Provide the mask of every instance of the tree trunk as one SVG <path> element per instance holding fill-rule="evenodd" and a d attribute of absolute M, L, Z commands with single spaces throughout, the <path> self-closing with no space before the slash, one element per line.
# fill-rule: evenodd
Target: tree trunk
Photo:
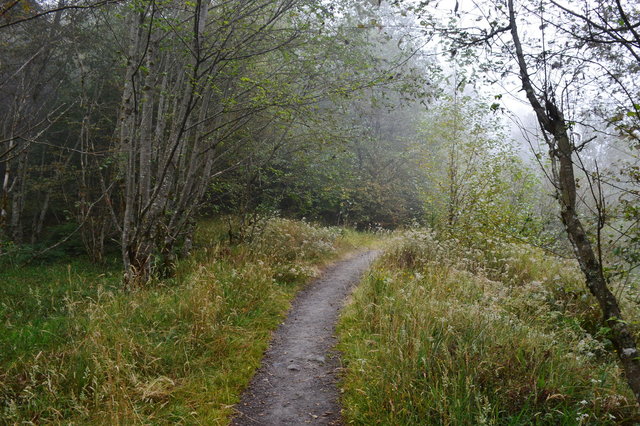
<path fill-rule="evenodd" d="M 141 41 L 140 29 L 143 21 L 143 15 L 138 12 L 132 12 L 130 19 L 129 48 L 125 73 L 124 86 L 118 122 L 120 148 L 124 156 L 124 202 L 125 206 L 122 220 L 121 243 L 121 253 L 125 271 L 124 280 L 125 288 L 132 288 L 141 274 L 144 275 L 146 262 L 140 260 L 140 248 L 134 238 L 138 228 L 135 212 L 137 197 L 136 191 L 137 185 L 136 160 L 137 156 L 136 125 L 137 106 L 135 102 L 134 89 L 134 80 L 139 69 L 138 57 Z"/>
<path fill-rule="evenodd" d="M 28 159 L 27 152 L 22 152 L 19 157 L 17 163 L 17 168 L 15 178 L 10 190 L 12 202 L 11 203 L 11 217 L 9 227 L 12 240 L 16 243 L 19 244 L 23 243 L 23 215 L 26 187 L 26 181 L 27 161 Z"/>

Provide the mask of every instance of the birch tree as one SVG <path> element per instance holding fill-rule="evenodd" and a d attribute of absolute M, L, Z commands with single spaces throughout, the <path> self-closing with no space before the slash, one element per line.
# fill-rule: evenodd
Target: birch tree
<path fill-rule="evenodd" d="M 549 154 L 552 164 L 551 180 L 555 187 L 563 224 L 581 269 L 585 276 L 587 286 L 598 302 L 603 316 L 603 322 L 611 331 L 609 336 L 617 352 L 627 380 L 638 401 L 640 402 L 640 357 L 632 329 L 623 317 L 619 301 L 611 290 L 608 279 L 605 275 L 602 248 L 599 238 L 594 242 L 587 232 L 577 206 L 578 195 L 576 173 L 575 171 L 580 149 L 571 133 L 572 125 L 566 118 L 553 90 L 554 82 L 549 80 L 545 72 L 545 82 L 536 88 L 532 80 L 533 73 L 522 46 L 516 10 L 513 0 L 508 0 L 508 24 L 523 90 L 535 114 L 549 148 Z M 572 89 L 568 84 L 565 89 Z"/>
<path fill-rule="evenodd" d="M 46 130 L 63 114 L 67 107 L 55 99 L 63 79 L 58 76 L 62 66 L 60 51 L 53 44 L 61 38 L 61 13 L 56 13 L 50 21 L 43 22 L 37 27 L 16 27 L 11 31 L 0 32 L 1 47 L 0 72 L 0 115 L 0 170 L 2 174 L 0 201 L 0 226 L 15 243 L 23 243 L 23 214 L 28 190 L 27 179 L 31 152 L 34 143 L 38 142 Z"/>
<path fill-rule="evenodd" d="M 120 152 L 124 205 L 119 223 L 126 286 L 133 287 L 146 282 L 153 271 L 170 270 L 180 247 L 188 245 L 196 211 L 212 176 L 221 171 L 216 168 L 220 160 L 233 149 L 232 139 L 239 129 L 250 121 L 256 112 L 268 107 L 270 100 L 261 98 L 264 89 L 243 74 L 243 63 L 293 41 L 299 33 L 293 12 L 297 2 L 292 0 L 276 2 L 257 0 L 238 3 L 213 4 L 205 0 L 187 4 L 179 2 L 159 3 L 153 0 L 134 2 L 129 15 L 129 33 L 124 82 L 117 133 Z M 285 17 L 289 19 L 287 27 L 278 25 Z"/>
<path fill-rule="evenodd" d="M 427 32 L 437 31 L 443 38 L 446 51 L 486 77 L 477 80 L 498 85 L 517 81 L 527 102 L 531 107 L 540 130 L 541 144 L 547 149 L 548 165 L 541 149 L 534 152 L 553 188 L 564 230 L 585 278 L 586 286 L 598 302 L 602 315 L 603 327 L 616 350 L 627 381 L 640 402 L 640 364 L 633 327 L 624 319 L 620 302 L 612 291 L 611 275 L 606 272 L 624 240 L 611 223 L 611 201 L 606 197 L 604 187 L 610 184 L 602 175 L 597 160 L 587 166 L 585 151 L 599 138 L 607 140 L 612 137 L 608 127 L 613 122 L 628 137 L 636 140 L 637 94 L 637 28 L 639 16 L 637 5 L 626 1 L 563 2 L 556 0 L 529 2 L 504 1 L 498 2 L 476 2 L 470 9 L 458 1 L 447 12 L 451 18 L 448 25 L 440 25 L 433 15 L 423 21 Z M 608 186 L 627 195 L 638 193 L 630 181 L 628 185 Z M 637 228 L 637 219 L 627 223 L 629 233 Z M 613 235 L 612 244 L 605 244 L 606 235 Z M 424 5 L 419 10 L 426 13 Z"/>

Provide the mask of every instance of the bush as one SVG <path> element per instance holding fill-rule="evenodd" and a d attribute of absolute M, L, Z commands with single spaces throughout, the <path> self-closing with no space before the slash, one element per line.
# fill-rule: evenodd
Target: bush
<path fill-rule="evenodd" d="M 336 244 L 339 238 L 343 236 L 345 231 L 337 227 L 322 227 L 305 222 L 278 218 L 274 218 L 268 222 L 262 231 L 252 242 L 251 248 L 254 252 L 262 257 L 268 257 L 278 262 L 287 261 L 311 261 L 321 259 L 336 252 L 337 248 Z"/>

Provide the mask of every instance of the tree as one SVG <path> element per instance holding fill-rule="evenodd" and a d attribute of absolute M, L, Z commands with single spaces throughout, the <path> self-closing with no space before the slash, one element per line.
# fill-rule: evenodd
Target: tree
<path fill-rule="evenodd" d="M 204 0 L 185 6 L 178 2 L 159 3 L 152 0 L 133 3 L 129 16 L 129 32 L 127 61 L 118 127 L 124 190 L 124 208 L 120 222 L 122 254 L 127 286 L 137 286 L 147 281 L 153 269 L 154 256 L 159 257 L 159 266 L 170 267 L 177 249 L 191 237 L 194 215 L 214 170 L 215 161 L 234 145 L 223 145 L 259 111 L 267 108 L 272 100 L 265 98 L 264 88 L 243 73 L 248 59 L 258 57 L 293 41 L 300 31 L 291 14 L 298 2 L 290 0 L 275 3 L 262 0 L 256 0 L 239 4 L 214 5 Z M 291 27 L 280 27 L 280 21 L 287 16 Z"/>
<path fill-rule="evenodd" d="M 277 86 L 302 101 L 285 108 L 273 124 L 288 129 L 285 137 L 269 128 L 250 137 L 261 143 L 244 144 L 248 160 L 216 182 L 210 196 L 226 211 L 232 211 L 250 219 L 256 218 L 255 212 L 279 212 L 284 215 L 317 220 L 330 224 L 345 224 L 364 228 L 383 225 L 393 227 L 421 218 L 421 203 L 418 196 L 418 180 L 414 170 L 411 151 L 418 111 L 416 97 L 424 95 L 427 84 L 420 73 L 426 61 L 416 55 L 415 46 L 401 46 L 402 32 L 387 31 L 386 19 L 373 19 L 370 9 L 363 18 L 355 2 L 353 11 L 346 3 L 341 10 L 345 17 L 321 27 L 317 35 L 282 51 L 289 61 L 280 61 L 285 78 L 277 81 Z"/>
<path fill-rule="evenodd" d="M 3 217 L 1 223 L 6 239 L 19 246 L 31 243 L 33 253 L 41 254 L 66 243 L 80 232 L 92 258 L 102 260 L 103 246 L 112 224 L 105 208 L 109 197 L 105 176 L 109 170 L 106 158 L 110 154 L 111 140 L 115 117 L 113 64 L 116 58 L 113 40 L 108 36 L 115 32 L 109 21 L 114 12 L 114 8 L 94 9 L 63 8 L 67 3 L 59 2 L 60 9 L 1 29 L 3 61 L 0 65 L 0 97 L 5 123 L 0 138 L 0 169 L 3 175 L 2 209 Z M 68 231 L 52 239 L 54 228 L 60 225 Z"/>
<path fill-rule="evenodd" d="M 634 335 L 628 323 L 624 321 L 618 300 L 609 288 L 609 284 L 604 272 L 602 253 L 597 253 L 577 210 L 577 188 L 575 170 L 576 155 L 579 150 L 570 135 L 571 124 L 566 120 L 552 89 L 553 82 L 545 81 L 542 90 L 536 90 L 531 80 L 531 72 L 521 43 L 516 12 L 513 0 L 508 0 L 509 25 L 522 86 L 528 100 L 535 113 L 549 148 L 549 153 L 552 163 L 552 181 L 555 187 L 560 208 L 562 221 L 581 269 L 585 276 L 587 286 L 598 302 L 603 315 L 603 322 L 611 330 L 610 337 L 616 349 L 628 382 L 636 397 L 640 403 L 640 360 Z"/>
<path fill-rule="evenodd" d="M 433 103 L 423 119 L 422 130 L 418 144 L 419 163 L 428 183 L 424 189 L 424 200 L 431 219 L 431 225 L 458 238 L 474 239 L 478 235 L 482 240 L 488 235 L 500 235 L 505 238 L 539 237 L 543 228 L 531 207 L 536 203 L 536 190 L 539 183 L 534 173 L 516 153 L 513 144 L 506 135 L 499 117 L 488 104 L 477 99 L 478 94 L 466 95 L 455 89 L 455 95 L 445 97 Z"/>
<path fill-rule="evenodd" d="M 613 184 L 604 179 L 597 161 L 585 162 L 584 151 L 595 139 L 591 137 L 582 137 L 590 133 L 602 136 L 607 133 L 607 122 L 596 118 L 614 115 L 608 122 L 636 121 L 637 48 L 636 25 L 638 17 L 637 7 L 621 1 L 610 2 L 598 1 L 566 6 L 555 0 L 522 3 L 516 8 L 513 0 L 491 3 L 475 3 L 472 11 L 454 6 L 448 26 L 440 26 L 435 18 L 422 20 L 427 32 L 440 32 L 446 51 L 477 71 L 485 73 L 484 80 L 495 84 L 508 84 L 511 77 L 517 78 L 534 113 L 548 151 L 548 167 L 540 161 L 555 193 L 563 226 L 585 278 L 586 285 L 599 303 L 605 328 L 610 331 L 609 337 L 615 347 L 630 386 L 640 402 L 640 364 L 634 336 L 630 325 L 623 319 L 619 303 L 610 288 L 610 277 L 604 270 L 619 251 L 620 236 L 612 238 L 614 245 L 608 249 L 603 243 L 604 237 L 620 231 L 611 225 L 608 214 L 611 210 L 603 185 L 627 193 L 635 193 L 629 186 Z M 628 137 L 635 139 L 637 125 L 617 126 L 627 130 Z M 418 5 L 416 10 L 426 14 L 425 5 Z M 630 229 L 638 227 L 636 222 L 628 225 Z M 543 154 L 534 152 L 541 159 Z"/>
<path fill-rule="evenodd" d="M 57 12 L 51 20 L 41 22 L 38 27 L 26 26 L 16 26 L 13 31 L 0 34 L 2 41 L 1 50 L 3 61 L 0 65 L 0 95 L 3 100 L 0 110 L 3 118 L 0 128 L 0 169 L 2 173 L 2 192 L 0 196 L 0 226 L 10 239 L 17 243 L 23 242 L 24 211 L 27 200 L 29 171 L 32 152 L 36 144 L 40 143 L 43 135 L 51 126 L 69 108 L 56 99 L 64 80 L 59 78 L 64 68 L 63 50 L 54 44 L 65 36 L 61 13 Z"/>

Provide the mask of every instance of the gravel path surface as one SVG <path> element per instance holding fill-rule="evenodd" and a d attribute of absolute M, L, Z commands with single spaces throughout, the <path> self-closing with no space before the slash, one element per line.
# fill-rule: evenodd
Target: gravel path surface
<path fill-rule="evenodd" d="M 298 425 L 313 424 L 336 425 L 341 423 L 338 391 L 336 385 L 336 373 L 340 363 L 333 349 L 335 345 L 335 324 L 346 297 L 378 254 L 378 251 L 367 251 L 336 263 L 325 270 L 321 277 L 312 282 L 298 294 L 285 321 L 275 333 L 260 368 L 236 408 L 238 414 L 232 421 L 232 425 Z"/>

